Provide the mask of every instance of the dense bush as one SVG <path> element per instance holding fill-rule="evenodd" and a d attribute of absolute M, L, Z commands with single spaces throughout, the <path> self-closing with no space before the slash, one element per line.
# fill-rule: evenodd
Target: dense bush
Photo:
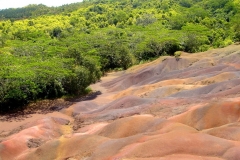
<path fill-rule="evenodd" d="M 149 39 L 145 41 L 146 42 L 140 44 L 137 51 L 136 50 L 135 56 L 139 61 L 144 60 L 149 60 L 149 59 L 158 57 L 164 55 L 174 55 L 174 52 L 179 50 L 181 49 L 181 45 L 179 41 L 173 38 L 165 38 L 161 39 L 158 39 L 160 40 L 154 39 Z"/>
<path fill-rule="evenodd" d="M 84 92 L 85 88 L 92 83 L 96 82 L 100 77 L 101 73 L 95 64 L 95 63 L 88 59 L 84 59 L 82 65 L 75 65 L 73 59 L 50 58 L 43 60 L 39 57 L 35 58 L 26 56 L 20 58 L 15 56 L 7 55 L 2 55 L 1 59 L 0 82 L 0 112 L 14 109 L 29 103 L 30 102 L 38 99 L 53 98 L 60 97 L 67 94 L 70 95 L 78 95 Z"/>
<path fill-rule="evenodd" d="M 100 61 L 101 63 L 102 69 L 104 72 L 110 70 L 108 69 L 121 68 L 126 69 L 130 66 L 132 65 L 132 58 L 129 52 L 128 48 L 122 45 L 116 44 L 105 44 L 107 45 L 103 45 L 99 50 Z"/>

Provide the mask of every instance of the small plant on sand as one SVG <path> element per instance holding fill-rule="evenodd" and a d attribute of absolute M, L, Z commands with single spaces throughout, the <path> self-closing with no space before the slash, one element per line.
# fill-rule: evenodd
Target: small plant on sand
<path fill-rule="evenodd" d="M 182 51 L 176 51 L 174 54 L 174 55 L 177 61 L 178 60 L 179 60 L 180 55 L 181 57 Z"/>
<path fill-rule="evenodd" d="M 88 87 L 84 90 L 83 94 L 85 95 L 86 93 L 86 95 L 92 93 L 94 91 L 89 87 Z"/>

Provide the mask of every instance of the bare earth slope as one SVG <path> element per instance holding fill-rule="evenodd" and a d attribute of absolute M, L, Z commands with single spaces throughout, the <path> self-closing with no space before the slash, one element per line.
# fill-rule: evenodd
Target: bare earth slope
<path fill-rule="evenodd" d="M 36 118 L 35 114 L 21 122 L 0 122 L 0 160 L 61 160 L 65 159 L 72 160 L 191 160 L 240 160 L 240 45 L 233 45 L 225 48 L 212 50 L 206 52 L 193 54 L 183 53 L 179 60 L 172 57 L 162 57 L 152 62 L 131 68 L 126 71 L 110 74 L 97 84 L 92 85 L 92 89 L 102 92 L 95 99 L 77 102 L 68 108 L 63 109 L 59 112 L 46 115 L 42 115 Z M 11 135 L 17 128 L 18 132 Z"/>

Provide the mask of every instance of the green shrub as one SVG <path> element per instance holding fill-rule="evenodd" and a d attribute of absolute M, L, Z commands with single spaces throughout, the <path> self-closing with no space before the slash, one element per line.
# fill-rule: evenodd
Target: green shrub
<path fill-rule="evenodd" d="M 175 58 L 179 58 L 181 56 L 182 52 L 183 51 L 176 51 L 174 54 Z"/>

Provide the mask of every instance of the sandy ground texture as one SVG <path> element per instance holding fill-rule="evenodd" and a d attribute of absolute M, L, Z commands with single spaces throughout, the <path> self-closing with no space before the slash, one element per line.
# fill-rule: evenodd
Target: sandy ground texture
<path fill-rule="evenodd" d="M 95 91 L 90 96 L 70 102 L 58 102 L 54 105 L 46 107 L 45 103 L 41 104 L 45 110 L 37 112 L 30 112 L 24 115 L 6 116 L 0 116 L 0 160 L 100 160 L 215 160 L 240 160 L 240 154 L 240 45 L 232 45 L 228 47 L 195 54 L 183 53 L 180 58 L 166 56 L 149 63 L 132 67 L 126 71 L 111 73 L 101 79 L 101 81 L 90 86 Z"/>

